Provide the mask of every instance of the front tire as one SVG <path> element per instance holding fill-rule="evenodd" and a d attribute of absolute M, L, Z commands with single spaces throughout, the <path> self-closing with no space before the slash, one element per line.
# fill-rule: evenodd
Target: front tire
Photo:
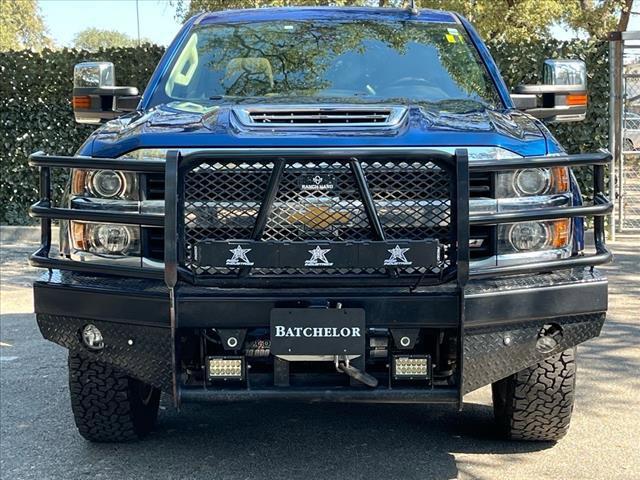
<path fill-rule="evenodd" d="M 143 437 L 151 431 L 155 425 L 159 408 L 160 390 L 128 376 L 117 369 L 80 354 L 70 352 L 68 360 L 69 370 L 69 383 L 72 409 L 76 425 L 80 434 L 86 439 L 95 442 L 118 442 L 136 440 Z"/>
<path fill-rule="evenodd" d="M 549 358 L 533 366 L 492 384 L 494 415 L 499 428 L 504 435 L 511 439 L 537 441 L 556 441 L 562 438 L 568 430 L 573 409 L 576 373 L 575 347 Z"/>

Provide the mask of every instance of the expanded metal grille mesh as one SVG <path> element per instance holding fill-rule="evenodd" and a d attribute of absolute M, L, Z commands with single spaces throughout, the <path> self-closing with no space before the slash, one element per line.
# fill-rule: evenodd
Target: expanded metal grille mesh
<path fill-rule="evenodd" d="M 194 248 L 201 240 L 213 240 L 250 239 L 261 202 L 266 192 L 273 165 L 257 163 L 217 163 L 203 163 L 186 173 L 184 181 L 184 249 L 186 266 L 196 271 Z"/>
<path fill-rule="evenodd" d="M 356 179 L 348 161 L 286 163 L 262 236 L 253 240 L 284 242 L 318 241 L 351 242 L 378 240 L 368 217 Z M 185 266 L 198 275 L 238 275 L 240 268 L 198 267 L 194 254 L 196 245 L 203 240 L 222 241 L 251 239 L 258 215 L 273 169 L 273 164 L 256 162 L 238 163 L 201 163 L 184 176 L 184 216 Z M 451 225 L 451 196 L 452 180 L 447 172 L 430 162 L 361 162 L 362 168 L 387 240 L 420 240 L 437 238 L 445 248 L 439 265 L 431 269 L 419 267 L 399 267 L 394 272 L 406 274 L 436 274 L 449 265 L 449 249 Z M 389 272 L 384 268 L 353 269 L 313 268 L 280 269 L 253 268 L 250 275 L 340 274 L 385 275 Z"/>
<path fill-rule="evenodd" d="M 295 163 L 286 166 L 277 195 L 262 240 L 290 241 L 315 240 L 339 241 L 358 240 L 374 240 L 372 233 L 358 190 L 354 177 L 348 164 L 342 163 L 317 163 L 312 162 L 303 164 Z M 319 188 L 315 191 L 308 188 Z"/>
<path fill-rule="evenodd" d="M 448 243 L 451 219 L 450 201 L 451 193 L 451 181 L 449 175 L 432 163 L 376 163 L 363 163 L 363 169 L 366 175 L 369 187 L 388 239 L 406 239 L 417 240 L 427 238 L 437 238 L 443 243 Z"/>

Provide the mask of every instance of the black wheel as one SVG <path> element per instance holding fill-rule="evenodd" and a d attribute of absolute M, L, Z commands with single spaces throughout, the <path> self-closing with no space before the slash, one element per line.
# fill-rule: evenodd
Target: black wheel
<path fill-rule="evenodd" d="M 628 138 L 625 138 L 623 141 L 623 151 L 633 151 L 635 150 L 634 145 L 632 140 Z"/>
<path fill-rule="evenodd" d="M 521 371 L 511 376 L 492 384 L 494 415 L 501 432 L 509 438 L 519 440 L 546 441 L 557 441 L 565 435 L 569 427 L 573 406 L 576 374 L 575 347 L 551 357 L 534 366 Z"/>
<path fill-rule="evenodd" d="M 69 383 L 72 409 L 76 425 L 81 435 L 88 440 L 96 442 L 117 442 L 135 440 L 143 437 L 153 429 L 157 418 L 160 396 L 160 390 L 128 376 L 112 367 L 79 354 L 70 352 L 68 361 L 69 371 Z"/>

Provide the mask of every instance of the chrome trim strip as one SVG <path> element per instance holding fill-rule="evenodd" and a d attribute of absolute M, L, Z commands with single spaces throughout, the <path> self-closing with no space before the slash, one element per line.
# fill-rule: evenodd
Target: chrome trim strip
<path fill-rule="evenodd" d="M 71 260 L 89 264 L 98 264 L 118 266 L 127 266 L 139 268 L 143 266 L 140 255 L 120 256 L 101 255 L 73 248 L 69 254 Z M 164 268 L 164 264 L 163 266 L 160 268 Z"/>
<path fill-rule="evenodd" d="M 488 159 L 527 158 L 501 147 L 489 146 L 442 146 L 434 145 L 427 147 L 410 147 L 406 146 L 392 147 L 341 147 L 337 149 L 346 156 L 355 155 L 359 152 L 376 152 L 380 153 L 404 151 L 413 152 L 417 151 L 432 152 L 440 152 L 454 154 L 456 149 L 463 148 L 467 149 L 471 167 L 475 162 L 482 163 Z M 221 148 L 200 147 L 196 148 L 183 148 L 178 151 L 184 156 L 199 152 L 205 152 L 210 151 L 219 153 L 240 154 L 250 151 L 254 154 L 265 154 L 282 153 L 282 148 L 264 147 L 253 148 L 249 147 Z M 153 148 L 133 150 L 117 158 L 120 159 L 130 159 L 139 161 L 146 160 L 156 161 L 164 163 L 168 148 L 157 149 Z M 291 152 L 300 153 L 321 152 L 327 149 L 315 147 L 291 147 Z M 145 156 L 144 152 L 151 152 L 150 156 Z"/>
<path fill-rule="evenodd" d="M 559 195 L 497 199 L 482 197 L 470 199 L 470 216 L 501 212 L 527 210 L 534 208 L 561 207 L 571 207 L 571 198 L 570 194 Z M 92 208 L 99 210 L 105 208 L 122 212 L 164 216 L 164 200 L 147 200 L 131 202 L 76 197 L 72 201 L 72 208 L 87 208 L 90 203 Z M 393 201 L 377 200 L 376 205 L 383 207 L 390 207 L 410 206 L 417 204 L 422 207 L 436 207 L 444 204 L 448 205 L 448 201 L 439 201 L 435 199 L 425 200 L 416 199 L 411 205 L 406 201 Z M 245 210 L 259 207 L 258 202 L 209 202 L 200 202 L 201 206 L 210 208 L 219 207 Z M 341 202 L 334 202 L 337 206 Z"/>

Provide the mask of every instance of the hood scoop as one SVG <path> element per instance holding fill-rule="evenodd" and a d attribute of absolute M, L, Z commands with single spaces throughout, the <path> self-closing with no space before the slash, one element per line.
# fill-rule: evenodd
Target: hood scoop
<path fill-rule="evenodd" d="M 407 111 L 406 107 L 399 106 L 355 105 L 337 105 L 303 106 L 280 105 L 274 106 L 237 107 L 233 109 L 236 117 L 243 126 L 253 128 L 317 128 L 334 127 L 347 128 L 351 127 L 360 128 L 390 128 L 398 126 L 404 118 Z"/>

